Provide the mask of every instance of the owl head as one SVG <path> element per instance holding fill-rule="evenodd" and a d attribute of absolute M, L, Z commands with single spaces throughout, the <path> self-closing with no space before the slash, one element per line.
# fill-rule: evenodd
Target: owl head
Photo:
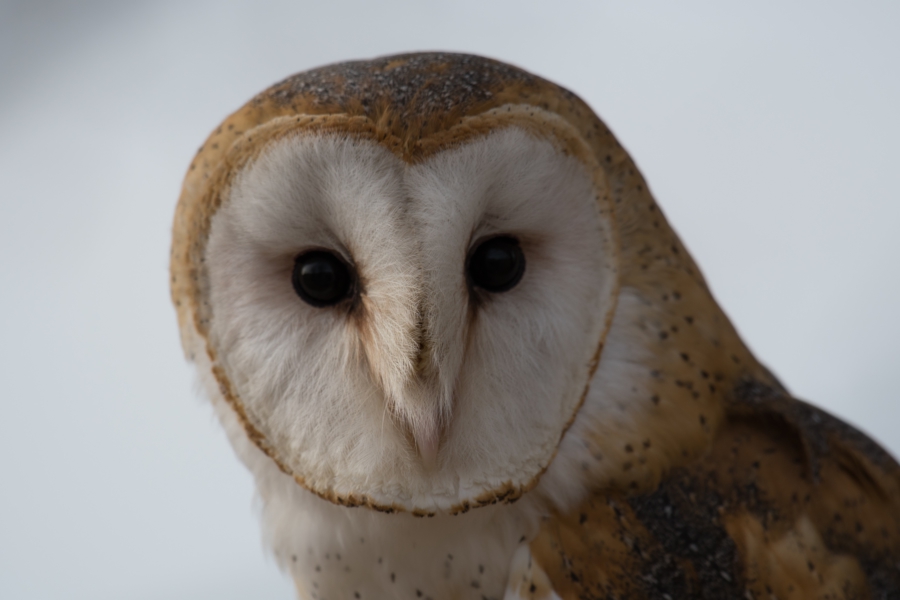
<path fill-rule="evenodd" d="M 642 486 L 702 444 L 721 414 L 725 384 L 758 367 L 713 301 L 698 270 L 659 211 L 630 158 L 591 110 L 571 92 L 510 66 L 467 55 L 415 54 L 330 66 L 295 75 L 260 94 L 221 123 L 200 150 L 186 177 L 174 224 L 171 284 L 186 353 L 197 365 L 220 412 L 239 426 L 239 436 L 304 488 L 337 504 L 429 515 L 512 501 L 534 487 L 557 455 L 592 457 L 586 471 L 606 460 L 608 482 Z M 566 434 L 579 426 L 578 450 L 566 451 Z"/>

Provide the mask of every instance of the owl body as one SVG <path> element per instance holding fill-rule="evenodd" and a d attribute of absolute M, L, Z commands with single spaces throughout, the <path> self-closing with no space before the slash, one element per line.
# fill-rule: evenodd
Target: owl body
<path fill-rule="evenodd" d="M 254 474 L 263 504 L 264 534 L 279 562 L 294 578 L 301 598 L 501 598 L 886 597 L 900 588 L 900 467 L 866 437 L 789 395 L 747 349 L 712 297 L 697 267 L 661 213 L 630 157 L 586 105 L 566 90 L 507 65 L 466 55 L 417 54 L 330 66 L 294 76 L 266 91 L 227 119 L 200 150 L 187 176 L 176 216 L 172 257 L 172 288 L 185 346 L 240 457 Z"/>

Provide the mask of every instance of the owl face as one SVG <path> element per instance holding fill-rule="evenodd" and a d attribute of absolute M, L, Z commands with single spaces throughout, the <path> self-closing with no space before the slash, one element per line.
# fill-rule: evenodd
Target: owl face
<path fill-rule="evenodd" d="M 454 512 L 517 497 L 535 485 L 584 399 L 615 304 L 617 277 L 616 231 L 603 174 L 577 134 L 561 120 L 534 107 L 505 107 L 465 119 L 412 160 L 376 134 L 340 123 L 324 128 L 300 119 L 255 132 L 253 151 L 242 154 L 224 177 L 220 204 L 210 218 L 204 257 L 206 347 L 218 387 L 245 424 L 249 437 L 301 485 L 334 502 L 426 514 Z"/>

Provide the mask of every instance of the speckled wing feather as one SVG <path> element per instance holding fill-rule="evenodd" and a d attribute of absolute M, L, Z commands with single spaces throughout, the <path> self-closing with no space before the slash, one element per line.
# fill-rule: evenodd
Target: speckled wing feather
<path fill-rule="evenodd" d="M 749 382 L 735 389 L 724 421 L 706 453 L 692 464 L 672 471 L 653 492 L 635 495 L 599 491 L 575 511 L 546 519 L 539 536 L 531 544 L 532 559 L 549 578 L 556 593 L 565 600 L 591 598 L 756 598 L 801 599 L 900 598 L 900 467 L 888 454 L 859 432 L 835 418 L 772 387 Z"/>

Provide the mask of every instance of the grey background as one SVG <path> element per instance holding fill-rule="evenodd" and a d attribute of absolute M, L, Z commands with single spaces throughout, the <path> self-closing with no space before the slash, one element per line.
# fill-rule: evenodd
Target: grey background
<path fill-rule="evenodd" d="M 855 424 L 899 454 L 900 403 L 896 389 L 900 332 L 897 165 L 900 158 L 900 4 L 893 2 L 494 2 L 118 2 L 93 0 L 0 3 L 0 598 L 185 599 L 292 598 L 292 588 L 261 548 L 249 476 L 233 456 L 208 406 L 198 398 L 180 350 L 167 288 L 168 229 L 183 173 L 197 147 L 222 118 L 260 90 L 291 73 L 329 62 L 419 49 L 467 50 L 512 62 L 574 90 L 598 111 L 634 156 L 671 221 L 699 262 L 720 301 L 754 351 L 801 397 L 808 398 Z"/>

